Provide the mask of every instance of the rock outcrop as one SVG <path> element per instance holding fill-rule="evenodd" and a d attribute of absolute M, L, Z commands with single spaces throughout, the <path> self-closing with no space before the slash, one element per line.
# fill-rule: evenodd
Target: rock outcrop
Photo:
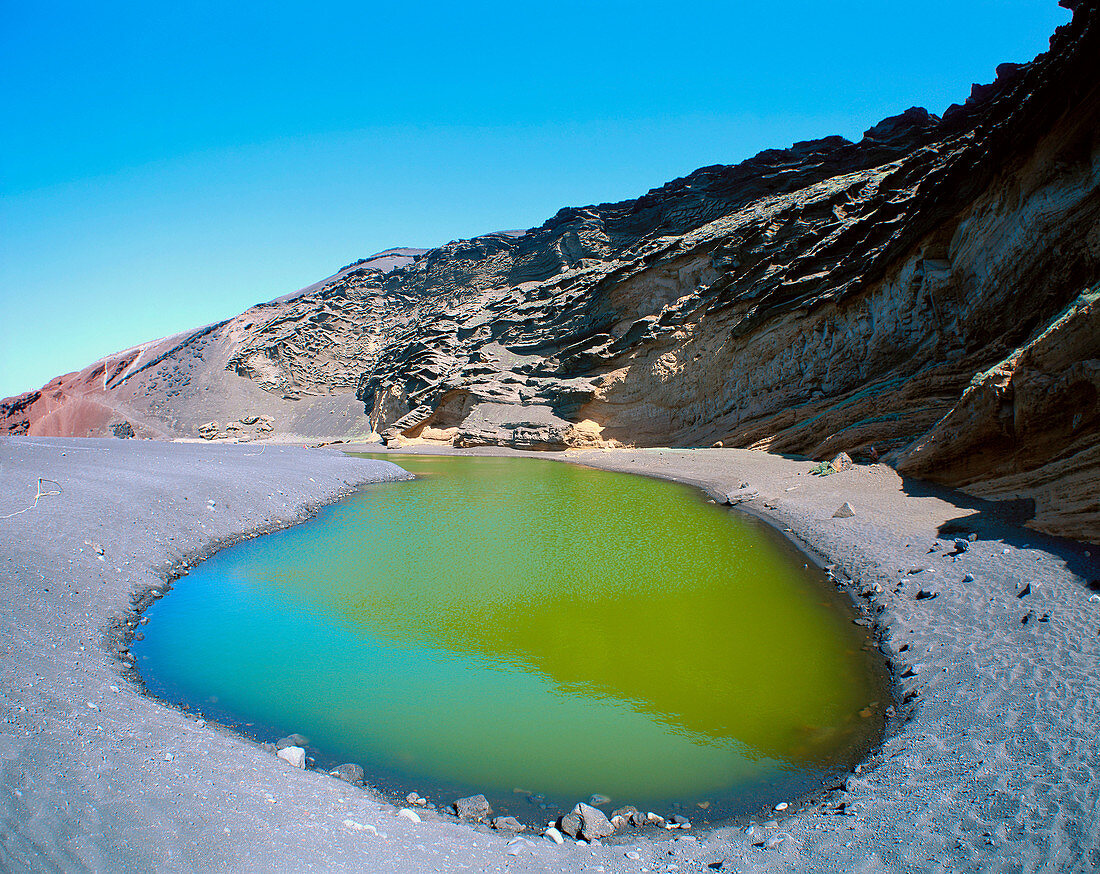
<path fill-rule="evenodd" d="M 858 143 L 833 136 L 763 153 L 735 166 L 709 166 L 631 201 L 562 210 L 539 228 L 486 235 L 429 250 L 396 249 L 348 266 L 326 281 L 251 309 L 232 320 L 123 352 L 1 405 L 0 422 L 9 434 L 98 434 L 125 419 L 136 436 L 357 438 L 378 432 L 389 441 L 552 448 L 619 444 L 753 447 L 828 459 L 845 450 L 855 461 L 882 458 L 908 474 L 994 497 L 1034 499 L 1036 528 L 1100 541 L 1100 409 L 1097 398 L 1095 290 L 1100 286 L 1100 17 L 1093 4 L 1067 2 L 1075 17 L 1052 36 L 1051 50 L 1025 65 L 1008 64 L 940 119 L 916 107 L 872 127 Z M 265 418 L 272 430 L 260 434 L 211 425 Z"/>

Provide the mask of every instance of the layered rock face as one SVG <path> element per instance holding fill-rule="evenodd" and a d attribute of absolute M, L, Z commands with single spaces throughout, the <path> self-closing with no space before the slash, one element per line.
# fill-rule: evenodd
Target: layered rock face
<path fill-rule="evenodd" d="M 392 250 L 346 268 L 328 280 L 208 328 L 127 351 L 2 405 L 0 416 L 8 433 L 104 433 L 126 421 L 139 436 L 283 437 L 348 438 L 379 432 L 389 440 L 552 448 L 601 444 L 749 446 L 822 458 L 843 450 L 857 459 L 883 458 L 907 474 L 961 487 L 986 497 L 1034 498 L 1036 528 L 1100 541 L 1100 357 L 1096 291 L 1100 286 L 1100 21 L 1096 8 L 1082 2 L 1042 56 L 1026 66 L 1001 65 L 996 79 L 938 118 L 916 108 L 877 124 L 856 144 L 835 136 L 762 153 L 740 165 L 707 167 L 630 202 L 564 209 L 538 229 L 487 235 L 429 250 Z"/>

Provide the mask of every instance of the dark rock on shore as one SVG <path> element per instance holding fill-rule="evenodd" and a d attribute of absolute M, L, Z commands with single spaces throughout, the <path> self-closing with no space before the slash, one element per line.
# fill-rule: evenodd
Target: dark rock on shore
<path fill-rule="evenodd" d="M 353 763 L 346 763 L 338 766 L 329 772 L 330 775 L 347 782 L 361 787 L 365 785 L 365 774 L 364 770 L 360 765 Z"/>
<path fill-rule="evenodd" d="M 485 796 L 481 794 L 459 799 L 454 802 L 452 808 L 458 817 L 469 820 L 480 821 L 491 815 L 492 808 Z"/>
<path fill-rule="evenodd" d="M 560 827 L 561 831 L 573 838 L 579 838 L 591 842 L 610 835 L 614 833 L 614 828 L 604 813 L 596 808 L 584 803 L 578 803 L 568 815 L 562 817 Z"/>

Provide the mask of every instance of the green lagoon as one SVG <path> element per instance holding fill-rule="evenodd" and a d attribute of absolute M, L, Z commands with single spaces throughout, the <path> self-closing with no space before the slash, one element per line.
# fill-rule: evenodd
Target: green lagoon
<path fill-rule="evenodd" d="M 485 793 L 497 810 L 534 823 L 597 792 L 621 804 L 713 822 L 818 788 L 822 779 L 852 766 L 881 737 L 888 696 L 885 668 L 841 600 L 794 546 L 759 521 L 706 503 L 694 489 L 662 481 L 534 459 L 389 455 L 418 480 L 371 486 L 298 526 L 225 549 L 197 568 L 147 612 L 146 638 L 132 647 L 149 691 L 266 741 L 295 731 L 307 736 L 318 767 L 358 761 L 371 784 L 399 798 L 413 789 L 441 806 L 464 794 Z"/>

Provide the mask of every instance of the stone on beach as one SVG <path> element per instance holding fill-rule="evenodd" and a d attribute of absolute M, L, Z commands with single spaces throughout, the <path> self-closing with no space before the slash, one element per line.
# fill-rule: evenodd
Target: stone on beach
<path fill-rule="evenodd" d="M 563 817 L 561 823 L 561 830 L 570 837 L 579 838 L 591 842 L 600 838 L 607 837 L 614 833 L 614 827 L 603 812 L 592 806 L 582 802 L 577 804 L 570 813 Z"/>
<path fill-rule="evenodd" d="M 511 816 L 503 816 L 492 819 L 491 824 L 494 829 L 515 832 L 521 832 L 526 830 L 526 826 Z"/>
<path fill-rule="evenodd" d="M 833 518 L 846 518 L 854 516 L 855 512 L 850 503 L 845 501 L 833 514 Z"/>
<path fill-rule="evenodd" d="M 277 751 L 277 756 L 294 767 L 304 769 L 306 756 L 305 751 L 302 747 L 296 746 L 287 746 Z"/>
<path fill-rule="evenodd" d="M 492 812 L 492 808 L 485 796 L 480 794 L 456 800 L 452 806 L 456 815 L 463 819 L 479 821 L 489 816 Z"/>
<path fill-rule="evenodd" d="M 353 763 L 346 763 L 338 766 L 329 772 L 330 775 L 349 783 L 362 787 L 365 783 L 365 775 L 364 770 L 360 765 Z"/>
<path fill-rule="evenodd" d="M 830 467 L 836 472 L 842 472 L 850 470 L 853 466 L 852 460 L 846 452 L 841 452 L 834 457 L 830 463 Z"/>

